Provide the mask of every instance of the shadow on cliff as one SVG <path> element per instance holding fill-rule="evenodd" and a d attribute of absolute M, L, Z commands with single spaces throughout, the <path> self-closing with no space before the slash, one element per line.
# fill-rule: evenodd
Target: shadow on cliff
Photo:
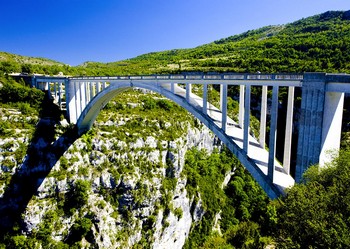
<path fill-rule="evenodd" d="M 75 127 L 68 127 L 66 131 L 57 139 L 55 139 L 55 127 L 60 121 L 60 117 L 62 113 L 59 109 L 46 94 L 45 100 L 43 101 L 40 116 L 40 120 L 37 125 L 35 132 L 29 146 L 21 168 L 18 168 L 6 188 L 3 196 L 0 200 L 0 241 L 4 240 L 6 235 L 14 235 L 19 232 L 23 227 L 22 215 L 25 211 L 31 198 L 36 194 L 39 187 L 50 172 L 53 167 L 68 148 L 78 137 Z"/>

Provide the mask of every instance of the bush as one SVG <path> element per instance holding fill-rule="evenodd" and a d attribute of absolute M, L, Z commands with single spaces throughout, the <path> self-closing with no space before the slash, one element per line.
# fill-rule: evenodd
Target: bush
<path fill-rule="evenodd" d="M 89 194 L 90 188 L 91 190 L 90 182 L 82 180 L 77 180 L 74 185 L 75 186 L 71 186 L 69 192 L 67 192 L 65 199 L 64 208 L 63 206 L 65 214 L 70 215 L 72 215 L 76 210 L 81 208 L 88 203 Z"/>
<path fill-rule="evenodd" d="M 82 240 L 82 238 L 86 237 L 86 236 L 91 229 L 92 225 L 92 221 L 88 218 L 84 217 L 76 220 L 76 221 L 72 227 L 69 235 L 66 241 L 67 241 L 67 243 L 71 245 Z"/>
<path fill-rule="evenodd" d="M 18 107 L 21 113 L 25 115 L 31 114 L 31 113 L 35 112 L 35 109 L 32 109 L 29 103 L 25 103 L 22 102 L 18 103 Z"/>
<path fill-rule="evenodd" d="M 143 101 L 143 106 L 144 110 L 151 110 L 155 108 L 157 104 L 157 102 L 152 98 L 145 98 Z"/>
<path fill-rule="evenodd" d="M 9 80 L 4 80 L 3 85 L 0 89 L 0 102 L 5 103 L 26 103 L 28 104 L 35 109 L 39 110 L 41 106 L 42 102 L 44 98 L 44 94 L 45 93 L 40 90 L 34 88 L 30 88 L 22 85 L 18 83 L 13 80 L 7 79 Z M 24 111 L 28 110 L 27 106 L 24 106 Z"/>
<path fill-rule="evenodd" d="M 163 99 L 157 101 L 157 105 L 161 108 L 168 111 L 173 108 L 173 103 L 171 101 Z"/>

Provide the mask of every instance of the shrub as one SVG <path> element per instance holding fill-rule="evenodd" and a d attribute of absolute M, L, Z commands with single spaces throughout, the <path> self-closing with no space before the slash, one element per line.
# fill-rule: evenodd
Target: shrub
<path fill-rule="evenodd" d="M 171 101 L 163 99 L 160 100 L 159 101 L 158 99 L 157 104 L 159 107 L 168 111 L 173 108 L 173 103 Z"/>

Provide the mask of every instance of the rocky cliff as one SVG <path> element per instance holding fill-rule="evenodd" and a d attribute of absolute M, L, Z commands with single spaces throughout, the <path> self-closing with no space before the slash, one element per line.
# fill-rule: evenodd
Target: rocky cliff
<path fill-rule="evenodd" d="M 64 136 L 65 124 L 46 120 L 42 126 L 47 128 L 54 123 L 55 135 L 48 139 L 48 133 L 38 134 L 31 141 L 28 151 L 32 153 L 26 155 L 22 162 L 4 153 L 8 151 L 15 153 L 23 141 L 30 141 L 24 134 L 15 139 L 5 138 L 0 139 L 2 172 L 9 172 L 8 177 L 18 174 L 35 174 L 37 189 L 24 208 L 20 229 L 25 237 L 42 239 L 35 241 L 36 245 L 67 244 L 72 246 L 100 248 L 114 248 L 118 247 L 129 248 L 136 246 L 158 248 L 181 248 L 189 234 L 192 224 L 199 221 L 204 213 L 199 193 L 195 198 L 189 195 L 186 189 L 187 178 L 183 173 L 186 151 L 194 146 L 211 153 L 218 143 L 212 133 L 205 127 L 201 125 L 182 109 L 152 93 L 148 93 L 140 98 L 138 91 L 131 91 L 110 103 L 100 115 L 92 130 L 73 142 Z M 15 182 L 11 188 L 17 193 L 11 199 L 20 198 L 18 189 L 25 189 Z M 3 198 L 7 182 L 3 182 L 0 189 Z M 4 160 L 13 162 L 12 167 L 4 165 Z M 15 119 L 10 115 L 5 115 L 7 119 Z M 11 208 L 11 201 L 7 206 Z"/>

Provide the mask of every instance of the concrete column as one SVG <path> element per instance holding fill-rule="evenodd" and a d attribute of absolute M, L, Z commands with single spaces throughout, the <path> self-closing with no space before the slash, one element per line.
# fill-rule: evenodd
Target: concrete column
<path fill-rule="evenodd" d="M 89 102 L 90 101 L 89 98 L 90 94 L 89 93 L 89 86 L 90 82 L 85 82 L 84 84 L 85 98 L 85 105 L 83 106 L 87 107 L 86 106 Z"/>
<path fill-rule="evenodd" d="M 90 101 L 93 99 L 94 95 L 94 82 L 90 82 Z"/>
<path fill-rule="evenodd" d="M 86 82 L 85 85 L 85 90 L 86 96 L 85 94 L 86 104 L 89 103 L 90 99 L 90 82 Z"/>
<path fill-rule="evenodd" d="M 227 84 L 221 84 L 220 87 L 220 99 L 222 115 L 222 128 L 225 132 L 226 131 L 227 123 Z"/>
<path fill-rule="evenodd" d="M 96 82 L 96 94 L 100 92 L 101 90 L 101 82 Z"/>
<path fill-rule="evenodd" d="M 240 85 L 240 89 L 239 104 L 239 125 L 242 129 L 243 128 L 244 118 L 244 105 L 245 91 L 245 87 L 244 85 Z"/>
<path fill-rule="evenodd" d="M 74 82 L 75 89 L 76 103 L 76 118 L 75 123 L 77 122 L 79 115 L 80 117 L 81 108 L 81 104 L 80 87 L 80 83 L 78 82 Z"/>
<path fill-rule="evenodd" d="M 270 112 L 271 117 L 270 124 L 269 144 L 269 148 L 268 169 L 268 177 L 272 182 L 273 180 L 275 165 L 274 165 L 276 150 L 276 139 L 277 129 L 278 109 L 278 95 L 279 87 L 276 85 L 274 85 L 273 88 L 272 96 L 272 100 L 271 113 Z"/>
<path fill-rule="evenodd" d="M 79 84 L 80 92 L 81 108 L 81 112 L 80 112 L 81 114 L 84 109 L 86 105 L 86 90 L 85 86 L 86 82 L 80 82 Z"/>
<path fill-rule="evenodd" d="M 57 82 L 54 82 L 54 101 L 56 101 L 57 97 Z"/>
<path fill-rule="evenodd" d="M 224 96 L 223 98 L 224 94 L 223 86 L 224 88 L 223 84 L 220 84 L 220 109 L 222 112 L 223 106 L 223 100 Z"/>
<path fill-rule="evenodd" d="M 295 178 L 296 182 L 300 182 L 303 174 L 307 168 L 311 165 L 319 163 L 322 141 L 322 135 L 324 111 L 326 78 L 324 73 L 305 73 L 303 81 L 302 90 L 301 116 L 299 120 L 299 128 L 297 152 L 297 161 Z"/>
<path fill-rule="evenodd" d="M 172 82 L 171 83 L 171 92 L 174 93 L 175 93 L 175 89 L 174 84 L 176 83 Z"/>
<path fill-rule="evenodd" d="M 203 84 L 203 97 L 202 95 L 203 103 L 203 112 L 206 116 L 208 112 L 207 111 L 207 84 Z"/>
<path fill-rule="evenodd" d="M 250 106 L 251 90 L 251 86 L 249 85 L 247 85 L 245 89 L 244 99 L 243 104 L 244 102 L 244 109 L 243 113 L 244 113 L 243 132 L 243 150 L 247 153 L 248 153 L 249 139 L 249 135 L 250 117 Z M 243 90 L 244 92 L 244 87 Z"/>
<path fill-rule="evenodd" d="M 32 76 L 31 79 L 31 87 L 33 87 L 37 88 L 36 83 L 36 81 L 35 76 Z"/>
<path fill-rule="evenodd" d="M 332 160 L 332 156 L 336 156 L 338 154 L 340 147 L 341 136 L 341 132 L 343 113 L 344 97 L 344 93 L 332 92 L 326 92 L 322 129 L 322 143 L 319 161 L 321 167 Z"/>
<path fill-rule="evenodd" d="M 262 90 L 261 105 L 260 124 L 260 129 L 259 134 L 260 132 L 259 139 L 259 143 L 262 148 L 265 148 L 266 134 L 266 125 L 267 107 L 267 93 L 268 87 L 266 86 L 262 86 Z"/>
<path fill-rule="evenodd" d="M 190 83 L 186 83 L 186 100 L 189 104 L 190 102 L 191 89 L 192 87 Z"/>
<path fill-rule="evenodd" d="M 69 87 L 66 91 L 67 91 L 68 95 L 67 103 L 66 103 L 69 113 L 70 122 L 74 124 L 76 124 L 77 118 L 77 107 L 78 103 L 77 96 L 77 89 L 76 85 L 77 83 L 73 81 L 68 81 Z"/>
<path fill-rule="evenodd" d="M 58 87 L 58 96 L 59 94 L 58 99 L 59 108 L 61 109 L 62 108 L 61 104 L 62 100 L 61 101 L 62 95 L 61 97 L 62 93 L 62 89 L 61 91 L 62 87 L 62 83 L 61 82 L 57 83 L 59 84 Z"/>
<path fill-rule="evenodd" d="M 70 121 L 68 122 L 75 123 L 75 98 L 73 92 L 74 94 L 74 83 L 72 82 L 68 79 L 66 79 L 65 82 L 65 90 L 66 104 L 67 116 L 69 120 Z"/>
<path fill-rule="evenodd" d="M 51 95 L 51 91 L 50 82 L 46 82 L 45 85 L 45 90 L 47 90 L 49 95 Z"/>
<path fill-rule="evenodd" d="M 291 149 L 292 140 L 293 124 L 293 118 L 294 98 L 294 87 L 289 87 L 288 90 L 288 98 L 287 111 L 286 122 L 285 135 L 284 152 L 283 163 L 283 167 L 286 173 L 289 174 L 290 172 Z"/>
<path fill-rule="evenodd" d="M 106 87 L 106 83 L 105 80 L 102 84 L 103 88 L 102 89 L 103 91 Z"/>

